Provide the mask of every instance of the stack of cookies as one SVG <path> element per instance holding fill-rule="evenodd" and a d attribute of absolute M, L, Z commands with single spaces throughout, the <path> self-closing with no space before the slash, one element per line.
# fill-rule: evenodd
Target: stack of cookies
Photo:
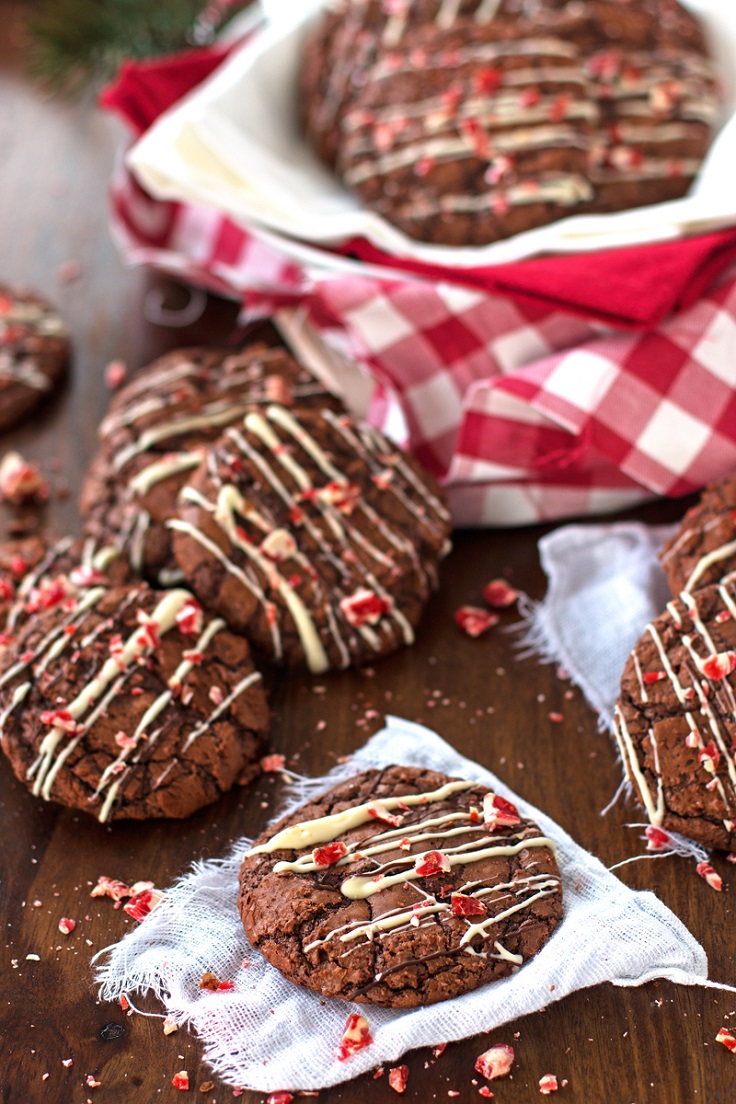
<path fill-rule="evenodd" d="M 736 851 L 736 571 L 736 475 L 705 489 L 697 506 L 687 513 L 676 535 L 664 547 L 661 560 L 674 596 L 665 609 L 649 626 L 631 654 L 624 671 L 613 725 L 626 775 L 653 825 L 677 831 L 710 847 Z"/>
<path fill-rule="evenodd" d="M 99 431 L 99 449 L 88 470 L 81 497 L 85 541 L 17 541 L 0 548 L 0 615 L 3 619 L 0 670 L 1 744 L 17 776 L 38 796 L 93 813 L 100 820 L 188 815 L 255 773 L 269 718 L 261 673 L 270 663 L 298 664 L 315 673 L 367 662 L 411 642 L 423 608 L 437 581 L 439 562 L 449 549 L 450 518 L 440 490 L 431 477 L 376 430 L 349 417 L 342 404 L 283 349 L 254 343 L 240 351 L 200 348 L 178 350 L 154 362 L 115 396 Z"/>
<path fill-rule="evenodd" d="M 615 211 L 680 198 L 689 189 L 708 148 L 718 111 L 718 83 L 698 20 L 673 0 L 452 0 L 388 3 L 383 0 L 342 0 L 330 5 L 308 36 L 303 55 L 300 102 L 305 132 L 318 153 L 362 202 L 414 239 L 450 245 L 481 245 L 577 213 Z"/>

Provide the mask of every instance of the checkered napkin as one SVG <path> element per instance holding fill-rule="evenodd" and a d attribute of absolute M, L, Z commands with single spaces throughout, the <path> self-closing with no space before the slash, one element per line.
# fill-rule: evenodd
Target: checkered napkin
<path fill-rule="evenodd" d="M 199 863 L 169 890 L 160 906 L 115 946 L 103 951 L 98 973 L 102 999 L 117 1000 L 124 994 L 135 1003 L 137 992 L 153 993 L 178 1022 L 190 1026 L 202 1041 L 205 1060 L 226 1083 L 264 1091 L 324 1088 L 399 1059 L 406 1051 L 493 1031 L 576 990 L 606 981 L 630 987 L 660 976 L 682 984 L 708 984 L 706 954 L 681 923 L 652 893 L 630 890 L 546 816 L 521 800 L 485 768 L 462 757 L 438 736 L 422 726 L 391 717 L 385 728 L 327 778 L 313 780 L 308 788 L 311 797 L 359 771 L 401 762 L 479 781 L 514 802 L 557 844 L 566 915 L 545 947 L 515 975 L 451 1000 L 426 1007 L 399 1011 L 324 999 L 287 981 L 248 945 L 237 909 L 237 876 L 242 854 L 252 841 L 240 839 L 226 858 Z M 374 1043 L 342 1062 L 334 1056 L 350 1012 L 366 1015 Z M 205 970 L 236 983 L 228 992 L 209 992 L 198 985 Z M 307 797 L 306 786 L 289 803 L 293 809 Z M 501 1032 L 490 1041 L 508 1041 Z"/>
<path fill-rule="evenodd" d="M 459 274 L 450 270 L 431 279 L 337 256 L 235 224 L 216 209 L 151 199 L 120 160 L 112 182 L 111 228 L 126 260 L 156 266 L 180 278 L 241 299 L 251 315 L 288 307 L 309 331 L 311 346 L 348 359 L 373 385 L 370 419 L 390 432 L 400 423 L 403 441 L 446 486 L 457 525 L 511 525 L 621 509 L 660 495 L 683 495 L 736 468 L 736 268 L 722 268 L 729 251 L 720 250 L 721 271 L 696 301 L 645 328 L 612 327 L 610 313 L 580 301 L 565 299 L 564 269 L 551 270 L 547 295 L 494 291 L 458 282 Z M 668 243 L 655 243 L 649 256 L 650 290 L 674 279 L 673 270 L 651 262 Z M 614 253 L 590 255 L 589 282 L 605 283 Z M 106 105 L 134 117 L 128 105 L 109 93 Z M 611 301 L 623 297 L 620 283 L 611 287 Z M 148 96 L 152 67 L 149 62 L 144 91 Z M 704 270 L 713 273 L 712 258 L 704 257 Z M 628 300 L 646 297 L 646 289 L 638 289 Z M 687 269 L 688 277 L 700 282 L 702 274 Z M 684 300 L 673 293 L 673 307 Z"/>

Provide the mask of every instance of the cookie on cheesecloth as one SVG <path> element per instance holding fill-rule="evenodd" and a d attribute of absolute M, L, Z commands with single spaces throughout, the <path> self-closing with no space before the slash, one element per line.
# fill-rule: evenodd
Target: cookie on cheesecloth
<path fill-rule="evenodd" d="M 10 429 L 29 414 L 47 398 L 66 371 L 70 356 L 70 342 L 67 328 L 53 307 L 43 298 L 33 292 L 0 284 L 0 430 Z"/>
<path fill-rule="evenodd" d="M 390 1007 L 411 1007 L 448 999 L 514 972 L 544 946 L 562 917 L 562 890 L 554 843 L 512 805 L 480 784 L 413 767 L 394 766 L 362 773 L 285 817 L 257 839 L 244 858 L 240 873 L 239 908 L 248 939 L 286 978 L 326 996 Z"/>
<path fill-rule="evenodd" d="M 171 522 L 175 554 L 189 585 L 206 608 L 214 610 L 276 661 L 307 666 L 313 673 L 369 661 L 414 640 L 414 628 L 437 579 L 438 563 L 449 548 L 450 518 L 440 489 L 418 464 L 372 428 L 329 410 L 295 410 L 273 405 L 247 415 L 240 426 L 226 430 L 179 496 L 179 519 Z"/>
<path fill-rule="evenodd" d="M 16 775 L 36 796 L 91 813 L 103 822 L 121 818 L 184 817 L 217 798 L 237 781 L 248 781 L 258 770 L 259 743 L 269 720 L 260 674 L 253 666 L 246 641 L 228 631 L 223 620 L 205 616 L 190 592 L 179 589 L 160 593 L 142 584 L 120 587 L 95 586 L 33 617 L 16 636 L 5 655 L 0 684 L 0 743 Z"/>
<path fill-rule="evenodd" d="M 197 347 L 178 349 L 155 360 L 114 396 L 99 432 L 100 446 L 87 471 L 79 503 L 86 532 L 100 542 L 117 544 L 129 559 L 133 571 L 165 586 L 177 581 L 178 571 L 171 550 L 171 539 L 165 524 L 174 513 L 177 494 L 188 476 L 198 466 L 207 447 L 229 425 L 241 421 L 248 407 L 278 401 L 287 406 L 328 406 L 342 411 L 343 405 L 283 348 L 252 344 L 238 351 L 220 348 Z"/>
<path fill-rule="evenodd" d="M 679 528 L 672 538 L 666 542 L 660 553 L 660 560 L 671 590 L 674 595 L 718 582 L 722 577 L 736 570 L 736 474 L 705 487 L 697 504 L 686 513 Z"/>
<path fill-rule="evenodd" d="M 614 729 L 627 778 L 652 825 L 676 831 L 710 847 L 728 850 L 736 848 L 736 760 L 733 753 L 736 734 L 736 582 L 727 580 L 680 596 L 669 602 L 665 611 L 650 624 L 626 662 L 614 718 Z"/>

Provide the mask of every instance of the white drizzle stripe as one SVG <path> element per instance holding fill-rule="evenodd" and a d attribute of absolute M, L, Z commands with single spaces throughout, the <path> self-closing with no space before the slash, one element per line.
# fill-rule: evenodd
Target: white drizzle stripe
<path fill-rule="evenodd" d="M 713 550 L 705 555 L 698 561 L 683 587 L 683 591 L 687 592 L 691 590 L 713 564 L 718 563 L 731 556 L 736 556 L 736 540 L 725 544 Z"/>
<path fill-rule="evenodd" d="M 224 713 L 235 700 L 251 686 L 262 678 L 260 672 L 254 671 L 239 682 L 210 715 L 207 720 L 196 727 L 189 735 L 182 751 L 187 751 L 194 741 Z"/>
<path fill-rule="evenodd" d="M 170 456 L 146 466 L 130 481 L 129 488 L 133 495 L 146 495 L 158 483 L 174 475 L 189 471 L 199 466 L 202 460 L 201 453 L 194 451 L 189 451 Z"/>
<path fill-rule="evenodd" d="M 105 592 L 105 588 L 93 588 L 87 591 L 76 607 L 75 611 L 59 626 L 46 635 L 37 646 L 33 653 L 33 657 L 39 655 L 72 625 L 76 628 L 82 624 L 88 612 L 100 599 Z M 0 679 L 0 688 L 29 666 L 32 660 L 25 660 L 21 659 L 5 671 Z"/>
<path fill-rule="evenodd" d="M 479 923 L 471 924 L 461 939 L 460 946 L 467 944 L 476 936 L 486 937 L 487 928 L 528 907 L 536 901 L 556 891 L 552 888 L 537 891 L 532 897 L 526 899 Z M 555 888 L 560 884 L 555 880 Z"/>
<path fill-rule="evenodd" d="M 183 434 L 210 427 L 229 424 L 246 412 L 247 407 L 243 405 L 235 406 L 228 404 L 224 406 L 219 401 L 203 408 L 202 414 L 153 427 L 145 431 L 136 441 L 120 451 L 115 457 L 113 468 L 118 472 L 132 459 L 140 453 L 146 451 L 160 441 L 175 435 Z"/>
<path fill-rule="evenodd" d="M 657 803 L 654 802 L 646 780 L 640 768 L 636 752 L 622 712 L 617 706 L 614 716 L 614 728 L 624 764 L 628 769 L 628 774 L 635 781 L 651 824 L 657 826 L 661 826 L 665 812 L 663 788 L 661 778 L 657 777 Z"/>
<path fill-rule="evenodd" d="M 435 790 L 422 793 L 382 798 L 378 802 L 374 800 L 346 809 L 339 813 L 296 824 L 281 830 L 264 843 L 247 851 L 245 857 L 263 853 L 269 853 L 281 849 L 293 849 L 310 848 L 335 840 L 339 835 L 374 819 L 369 810 L 378 803 L 390 811 L 403 806 L 426 805 L 443 800 L 452 794 L 465 791 L 474 787 L 476 783 L 465 780 L 455 780 L 447 783 Z"/>

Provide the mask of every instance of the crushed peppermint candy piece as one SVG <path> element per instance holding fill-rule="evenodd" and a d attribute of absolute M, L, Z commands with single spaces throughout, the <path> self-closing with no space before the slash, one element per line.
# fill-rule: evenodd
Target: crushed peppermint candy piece
<path fill-rule="evenodd" d="M 546 1074 L 541 1077 L 539 1081 L 539 1090 L 542 1095 L 547 1095 L 558 1090 L 559 1087 L 557 1077 L 552 1074 Z"/>
<path fill-rule="evenodd" d="M 367 809 L 368 814 L 373 818 L 395 827 L 400 826 L 404 820 L 402 816 L 393 814 L 379 801 L 369 802 Z"/>
<path fill-rule="evenodd" d="M 696 658 L 696 665 L 701 673 L 711 680 L 721 680 L 736 669 L 736 652 L 732 651 L 726 651 L 704 658 L 700 657 Z"/>
<path fill-rule="evenodd" d="M 292 1094 L 286 1091 L 280 1090 L 272 1093 L 267 1097 L 266 1104 L 291 1104 L 294 1098 Z"/>
<path fill-rule="evenodd" d="M 347 846 L 342 841 L 336 841 L 313 850 L 312 855 L 313 860 L 318 867 L 328 867 L 334 864 L 347 854 Z"/>
<path fill-rule="evenodd" d="M 182 1091 L 188 1091 L 190 1086 L 188 1073 L 185 1069 L 175 1074 L 172 1079 L 172 1085 L 173 1087 Z"/>
<path fill-rule="evenodd" d="M 0 499 L 12 505 L 41 504 L 49 498 L 49 487 L 34 464 L 27 461 L 18 452 L 10 451 L 5 454 L 0 462 Z"/>
<path fill-rule="evenodd" d="M 696 867 L 697 873 L 706 881 L 708 885 L 716 891 L 722 892 L 722 879 L 710 864 L 706 862 L 699 862 Z"/>
<path fill-rule="evenodd" d="M 374 591 L 364 587 L 359 587 L 350 595 L 341 600 L 339 607 L 348 622 L 355 628 L 359 628 L 365 625 L 376 625 L 383 615 L 391 612 L 394 606 L 393 599 L 387 596 L 379 596 Z"/>
<path fill-rule="evenodd" d="M 197 636 L 201 633 L 203 624 L 203 610 L 199 603 L 192 596 L 185 604 L 176 616 L 177 627 L 182 634 L 192 636 Z"/>
<path fill-rule="evenodd" d="M 487 914 L 487 908 L 479 899 L 471 895 L 466 895 L 459 892 L 451 893 L 451 910 L 454 916 L 478 916 Z"/>
<path fill-rule="evenodd" d="M 116 745 L 123 749 L 130 749 L 136 746 L 137 742 L 135 738 L 129 735 L 122 730 L 120 730 L 115 734 L 114 739 Z"/>
<path fill-rule="evenodd" d="M 260 545 L 260 551 L 266 558 L 274 562 L 279 562 L 294 556 L 297 550 L 296 542 L 292 534 L 286 529 L 280 528 L 271 531 L 263 540 Z"/>
<path fill-rule="evenodd" d="M 75 719 L 69 711 L 65 710 L 54 710 L 50 711 L 42 711 L 40 715 L 40 719 L 43 724 L 62 730 L 73 736 L 82 734 L 85 730 L 85 726 L 77 723 Z"/>
<path fill-rule="evenodd" d="M 513 587 L 503 578 L 497 578 L 487 583 L 483 589 L 483 596 L 488 605 L 494 608 L 507 608 L 514 604 L 519 598 L 519 592 Z"/>
<path fill-rule="evenodd" d="M 497 614 L 477 607 L 469 606 L 463 606 L 456 611 L 454 616 L 457 625 L 464 633 L 472 638 L 476 638 L 483 634 L 498 622 L 499 618 Z"/>
<path fill-rule="evenodd" d="M 73 1060 L 72 1058 L 69 1058 L 62 1060 L 61 1064 L 66 1068 L 71 1068 L 73 1064 Z"/>
<path fill-rule="evenodd" d="M 520 816 L 516 806 L 499 795 L 489 792 L 484 795 L 483 804 L 484 823 L 491 828 L 515 826 L 520 823 Z"/>
<path fill-rule="evenodd" d="M 504 1077 L 509 1073 L 513 1065 L 515 1056 L 513 1047 L 507 1044 L 496 1044 L 478 1056 L 475 1063 L 475 1070 L 488 1080 Z"/>
<path fill-rule="evenodd" d="M 431 850 L 417 855 L 414 866 L 417 874 L 422 877 L 429 877 L 437 874 L 441 872 L 448 872 L 452 870 L 450 860 L 443 852 L 436 850 Z"/>
<path fill-rule="evenodd" d="M 50 609 L 58 605 L 74 595 L 75 591 L 66 577 L 62 575 L 55 578 L 42 580 L 37 587 L 32 588 L 26 600 L 25 606 L 26 612 L 33 613 L 43 609 Z"/>
<path fill-rule="evenodd" d="M 344 1032 L 339 1045 L 336 1056 L 339 1061 L 344 1061 L 362 1049 L 373 1043 L 368 1022 L 363 1016 L 354 1013 L 349 1015 Z"/>
<path fill-rule="evenodd" d="M 719 751 L 716 746 L 715 741 L 711 740 L 698 753 L 698 760 L 709 773 L 714 774 L 716 773 L 721 756 Z"/>
<path fill-rule="evenodd" d="M 100 1087 L 102 1083 L 94 1078 L 91 1074 L 86 1077 L 85 1084 L 90 1088 L 95 1088 Z"/>
<path fill-rule="evenodd" d="M 408 1065 L 403 1065 L 389 1069 L 388 1080 L 389 1087 L 401 1095 L 405 1092 L 409 1073 Z"/>
<path fill-rule="evenodd" d="M 722 1043 L 726 1048 L 732 1052 L 736 1052 L 736 1038 L 727 1028 L 721 1028 L 716 1035 L 716 1041 Z"/>
<path fill-rule="evenodd" d="M 645 685 L 652 685 L 660 681 L 663 681 L 667 677 L 666 672 L 662 670 L 654 671 L 644 672 L 642 678 Z"/>
<path fill-rule="evenodd" d="M 120 902 L 123 898 L 130 897 L 132 891 L 129 886 L 121 881 L 104 876 L 100 876 L 96 884 L 90 892 L 90 897 L 96 897 L 109 896 L 116 902 Z"/>
<path fill-rule="evenodd" d="M 72 933 L 76 926 L 76 921 L 69 918 L 63 917 L 59 920 L 58 927 L 59 931 L 64 935 L 68 935 Z"/>
<path fill-rule="evenodd" d="M 668 833 L 659 827 L 648 825 L 645 829 L 645 835 L 647 842 L 647 850 L 657 851 L 670 847 L 672 842 Z"/>
<path fill-rule="evenodd" d="M 109 579 L 103 572 L 92 567 L 83 565 L 73 567 L 69 574 L 69 580 L 72 585 L 77 588 L 85 588 L 100 585 L 105 585 L 109 584 Z"/>
<path fill-rule="evenodd" d="M 159 623 L 143 610 L 140 609 L 136 611 L 136 620 L 140 627 L 138 634 L 145 646 L 156 649 L 159 645 L 160 641 L 158 634 L 160 629 Z"/>
<path fill-rule="evenodd" d="M 123 907 L 123 911 L 139 922 L 143 921 L 149 914 L 164 898 L 164 894 L 153 886 L 152 882 L 140 882 L 131 887 L 132 891 L 130 898 Z"/>
<path fill-rule="evenodd" d="M 278 753 L 274 753 L 261 757 L 260 764 L 262 771 L 269 773 L 283 771 L 285 767 L 285 755 Z"/>
<path fill-rule="evenodd" d="M 124 361 L 118 359 L 109 362 L 105 370 L 105 379 L 107 387 L 112 390 L 119 388 L 125 380 L 127 367 Z"/>

